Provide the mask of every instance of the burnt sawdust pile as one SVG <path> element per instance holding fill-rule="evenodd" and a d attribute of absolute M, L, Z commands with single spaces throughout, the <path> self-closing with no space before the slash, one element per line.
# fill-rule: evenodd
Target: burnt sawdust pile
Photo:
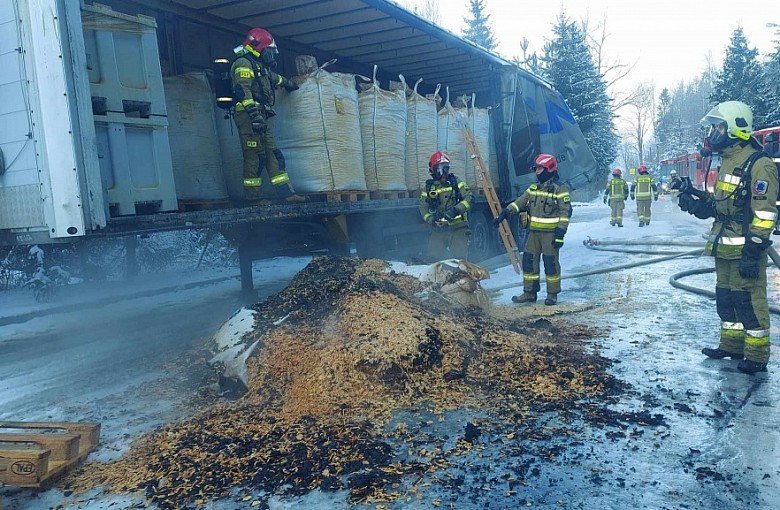
<path fill-rule="evenodd" d="M 403 434 L 381 430 L 395 410 L 425 405 L 439 412 L 460 408 L 479 409 L 522 427 L 521 420 L 531 412 L 570 411 L 581 403 L 610 395 L 622 385 L 604 372 L 609 361 L 583 351 L 576 340 L 592 333 L 586 329 L 567 328 L 566 334 L 548 322 L 524 323 L 493 319 L 472 310 L 452 311 L 414 297 L 424 285 L 413 277 L 389 272 L 384 261 L 328 257 L 313 260 L 284 291 L 254 306 L 259 314 L 255 334 L 263 345 L 249 362 L 250 390 L 242 399 L 212 407 L 190 421 L 169 425 L 137 441 L 123 460 L 107 465 L 91 465 L 69 480 L 72 488 L 106 485 L 117 491 L 140 491 L 162 508 L 198 508 L 211 498 L 230 496 L 248 499 L 252 489 L 278 494 L 300 494 L 318 488 L 325 490 L 350 489 L 353 500 L 387 501 L 402 496 L 395 490 L 404 476 L 444 468 L 447 462 L 400 461 L 391 445 Z M 451 454 L 469 450 L 465 437 Z"/>

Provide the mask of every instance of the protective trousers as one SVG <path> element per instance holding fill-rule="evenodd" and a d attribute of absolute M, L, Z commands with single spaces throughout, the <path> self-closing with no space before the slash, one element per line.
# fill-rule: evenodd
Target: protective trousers
<path fill-rule="evenodd" d="M 555 236 L 553 232 L 530 231 L 522 258 L 523 282 L 524 292 L 534 294 L 538 293 L 540 289 L 540 258 L 544 264 L 548 294 L 558 294 L 561 289 L 561 280 L 559 258 L 559 251 L 553 247 Z"/>
<path fill-rule="evenodd" d="M 284 157 L 277 147 L 270 128 L 268 126 L 263 133 L 259 134 L 253 132 L 249 114 L 243 111 L 236 111 L 234 116 L 242 147 L 244 168 L 243 169 L 243 179 L 245 194 L 249 198 L 259 198 L 259 191 L 262 184 L 261 175 L 263 167 L 267 168 L 268 174 L 272 184 L 281 198 L 285 198 L 291 194 L 288 175 L 285 169 Z"/>
<path fill-rule="evenodd" d="M 625 206 L 625 201 L 622 199 L 610 199 L 611 215 L 611 224 L 616 224 L 621 225 L 623 220 L 623 213 Z"/>
<path fill-rule="evenodd" d="M 470 229 L 464 226 L 459 228 L 441 227 L 434 228 L 431 232 L 428 245 L 428 258 L 432 262 L 450 258 L 467 259 L 470 234 Z"/>
<path fill-rule="evenodd" d="M 640 223 L 649 223 L 651 216 L 651 207 L 652 199 L 637 199 L 637 209 L 638 219 Z"/>
<path fill-rule="evenodd" d="M 767 296 L 767 278 L 766 273 L 767 261 L 765 255 L 759 262 L 759 279 L 743 279 L 739 273 L 739 259 L 731 260 L 716 257 L 716 301 L 717 311 L 721 321 L 720 348 L 731 353 L 743 354 L 746 359 L 760 363 L 767 363 L 770 355 L 770 323 Z"/>

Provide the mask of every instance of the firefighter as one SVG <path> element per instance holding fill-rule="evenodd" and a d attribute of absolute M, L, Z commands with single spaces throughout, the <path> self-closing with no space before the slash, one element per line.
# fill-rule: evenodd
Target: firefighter
<path fill-rule="evenodd" d="M 730 358 L 739 360 L 738 370 L 750 374 L 766 371 L 770 352 L 770 323 L 767 296 L 767 250 L 771 244 L 769 237 L 777 220 L 778 172 L 773 162 L 761 152 L 761 145 L 751 134 L 753 127 L 753 114 L 746 104 L 736 101 L 729 101 L 718 104 L 700 122 L 707 127 L 706 141 L 713 152 L 720 155 L 721 163 L 717 181 L 713 193 L 695 189 L 688 179 L 680 180 L 679 207 L 700 219 L 715 218 L 706 247 L 707 254 L 715 257 L 716 275 L 716 308 L 721 322 L 719 347 L 702 349 L 704 356 L 716 359 Z"/>
<path fill-rule="evenodd" d="M 276 89 L 283 86 L 286 91 L 291 92 L 299 88 L 296 83 L 274 72 L 278 50 L 273 38 L 269 32 L 260 28 L 254 28 L 249 31 L 244 43 L 234 50 L 238 58 L 232 64 L 230 74 L 233 86 L 235 103 L 235 121 L 242 146 L 244 164 L 243 175 L 244 197 L 249 200 L 259 199 L 262 182 L 261 175 L 263 168 L 267 168 L 270 180 L 278 198 L 290 201 L 298 201 L 302 198 L 294 195 L 286 169 L 284 156 L 276 144 L 267 120 L 275 115 L 273 108 L 276 97 Z"/>
<path fill-rule="evenodd" d="M 651 176 L 649 176 L 648 171 L 645 165 L 641 165 L 637 170 L 638 176 L 630 189 L 630 196 L 631 200 L 636 199 L 637 205 L 637 211 L 639 222 L 639 227 L 643 227 L 649 225 L 651 216 L 651 204 L 653 199 L 658 201 L 658 189 Z"/>
<path fill-rule="evenodd" d="M 495 226 L 508 217 L 514 214 L 527 212 L 530 217 L 530 230 L 522 258 L 523 282 L 523 293 L 511 299 L 516 303 L 534 303 L 537 299 L 537 294 L 540 290 L 540 257 L 544 264 L 547 289 L 546 305 L 556 305 L 557 295 L 561 289 L 561 275 L 559 259 L 559 250 L 563 245 L 572 211 L 568 186 L 558 183 L 557 160 L 549 154 L 540 154 L 535 160 L 534 169 L 539 183 L 530 186 L 521 196 L 504 208 L 494 221 Z"/>
<path fill-rule="evenodd" d="M 669 179 L 667 185 L 668 186 L 667 190 L 670 194 L 671 200 L 674 205 L 678 204 L 679 190 L 672 187 L 674 182 L 678 179 L 677 170 L 672 169 L 669 174 Z"/>
<path fill-rule="evenodd" d="M 431 229 L 427 255 L 431 262 L 448 258 L 467 259 L 470 234 L 468 223 L 468 213 L 471 207 L 472 194 L 465 182 L 459 180 L 454 174 L 450 173 L 450 158 L 444 152 L 438 151 L 429 158 L 429 171 L 431 178 L 426 181 L 425 188 L 421 194 L 419 209 L 423 219 Z"/>
<path fill-rule="evenodd" d="M 629 190 L 626 181 L 622 179 L 622 172 L 620 168 L 615 168 L 612 172 L 612 178 L 609 182 L 604 192 L 604 196 L 603 201 L 606 205 L 608 201 L 611 208 L 611 216 L 610 225 L 614 226 L 623 227 L 623 213 L 625 205 L 625 201 L 629 194 Z"/>

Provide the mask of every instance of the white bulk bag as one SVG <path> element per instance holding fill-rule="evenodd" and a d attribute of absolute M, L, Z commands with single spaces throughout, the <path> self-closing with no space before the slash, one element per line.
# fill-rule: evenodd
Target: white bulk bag
<path fill-rule="evenodd" d="M 468 121 L 468 127 L 473 135 L 475 142 L 491 178 L 494 187 L 497 186 L 497 175 L 492 174 L 491 163 L 492 152 L 490 149 L 490 117 L 488 109 L 483 109 L 474 107 L 475 97 L 473 94 L 470 101 L 472 106 L 469 110 Z M 472 171 L 478 176 L 478 170 L 476 166 L 476 159 L 472 159 Z M 478 179 L 476 184 L 480 185 Z"/>
<path fill-rule="evenodd" d="M 330 191 L 366 191 L 366 185 L 363 162 L 357 91 L 355 87 L 355 76 L 351 74 L 331 73 L 324 70 L 328 62 L 311 74 L 296 78 L 300 90 L 289 93 L 277 90 L 275 109 L 277 115 L 270 120 L 276 141 L 284 156 L 292 187 L 299 193 L 312 193 Z"/>
<path fill-rule="evenodd" d="M 227 193 L 218 138 L 214 118 L 214 95 L 205 73 L 199 72 L 166 77 L 163 78 L 172 164 L 176 188 L 177 198 L 188 200 L 213 200 L 226 198 Z"/>
<path fill-rule="evenodd" d="M 417 88 L 422 79 L 419 79 L 415 84 L 413 91 L 407 101 L 407 112 L 405 182 L 408 190 L 420 190 L 425 188 L 425 180 L 429 179 L 428 164 L 431 155 L 437 151 L 437 112 L 435 96 L 439 93 L 440 86 L 437 86 L 433 97 L 429 99 L 417 93 Z"/>
<path fill-rule="evenodd" d="M 466 183 L 473 190 L 476 186 L 476 176 L 473 165 L 468 155 L 468 151 L 463 132 L 463 127 L 467 125 L 468 113 L 466 105 L 462 104 L 455 108 L 450 102 L 448 89 L 444 106 L 438 113 L 438 150 L 444 151 L 450 157 L 450 172 Z"/>
<path fill-rule="evenodd" d="M 404 173 L 405 159 L 407 107 L 405 96 L 405 82 L 403 76 L 399 76 L 404 85 L 402 89 L 394 92 L 382 90 L 376 79 L 377 66 L 374 66 L 374 73 L 370 88 L 359 93 L 359 114 L 366 185 L 369 191 L 384 190 L 407 190 Z"/>

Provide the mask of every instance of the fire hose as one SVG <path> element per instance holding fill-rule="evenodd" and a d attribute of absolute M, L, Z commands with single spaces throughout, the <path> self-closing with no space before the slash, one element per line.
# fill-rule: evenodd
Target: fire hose
<path fill-rule="evenodd" d="M 643 241 L 636 240 L 616 241 L 599 241 L 589 237 L 582 242 L 586 247 L 599 251 L 610 251 L 633 254 L 662 254 L 663 256 L 646 260 L 628 263 L 566 275 L 562 275 L 561 279 L 569 279 L 600 274 L 652 264 L 687 256 L 702 255 L 704 244 L 682 241 L 669 240 Z M 679 280 L 685 277 L 714 272 L 716 268 L 710 267 L 682 271 L 670 276 L 669 283 L 676 288 L 714 299 L 715 292 L 682 283 Z M 622 248 L 622 246 L 644 246 L 642 245 L 688 247 L 697 246 L 695 250 L 676 252 L 668 252 L 652 250 L 638 250 Z M 774 266 L 780 268 L 780 255 L 774 248 L 768 247 L 767 253 Z M 522 286 L 522 282 L 518 282 L 490 288 L 491 294 L 499 291 Z M 780 307 L 770 304 L 769 311 L 774 314 L 780 314 Z"/>
<path fill-rule="evenodd" d="M 693 256 L 702 254 L 703 245 L 694 250 L 679 252 L 659 252 L 665 255 L 660 257 L 592 270 L 569 274 L 562 275 L 561 280 L 607 273 L 614 271 L 652 264 L 686 256 Z M 609 244 L 620 244 L 623 242 L 601 242 L 590 239 L 582 242 L 590 248 L 606 251 L 623 251 L 623 250 L 612 248 L 593 248 L 597 246 L 605 246 Z M 523 285 L 522 281 L 495 287 L 492 287 L 488 290 L 492 293 L 511 288 L 519 287 Z M 669 241 L 668 246 L 691 246 L 693 243 L 681 243 L 678 241 Z M 627 240 L 625 243 L 638 245 L 642 244 L 647 245 L 652 243 L 631 242 Z M 657 244 L 665 244 L 662 240 Z M 648 253 L 645 251 L 640 251 L 640 253 Z"/>

